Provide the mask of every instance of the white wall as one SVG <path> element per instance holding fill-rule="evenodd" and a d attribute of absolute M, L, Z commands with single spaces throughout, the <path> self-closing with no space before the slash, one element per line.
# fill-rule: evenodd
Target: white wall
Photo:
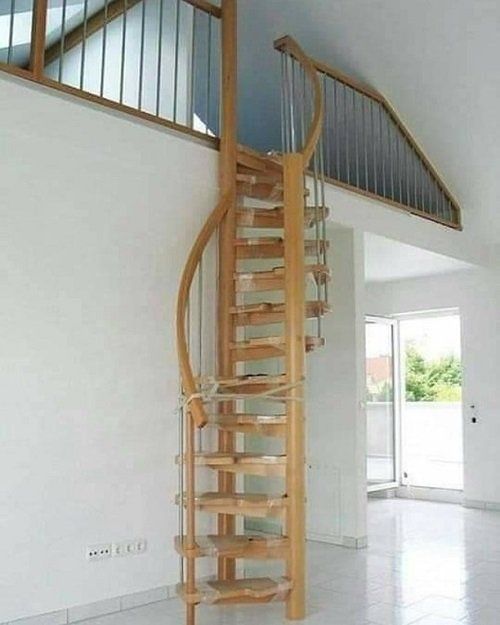
<path fill-rule="evenodd" d="M 366 538 L 366 441 L 364 326 L 364 265 L 362 236 L 350 229 L 332 229 L 329 235 L 331 246 L 330 262 L 333 278 L 330 295 L 333 312 L 324 318 L 323 331 L 327 346 L 308 357 L 307 386 L 308 459 L 308 536 L 349 546 L 363 546 Z"/>
<path fill-rule="evenodd" d="M 498 392 L 498 381 L 500 377 L 500 270 L 477 269 L 473 270 L 398 282 L 368 284 L 366 292 L 366 311 L 373 314 L 391 314 L 454 307 L 460 310 L 462 326 L 462 349 L 464 370 L 463 397 L 465 466 L 464 471 L 464 494 L 466 502 L 479 505 L 486 503 L 500 505 L 500 485 L 498 453 L 500 441 L 500 396 Z M 475 425 L 471 421 L 473 415 L 479 420 Z"/>
<path fill-rule="evenodd" d="M 178 389 L 178 375 L 174 350 L 174 307 L 177 283 L 188 249 L 205 215 L 216 203 L 217 154 L 206 146 L 4 76 L 0 78 L 0 140 L 3 158 L 0 172 L 1 226 L 0 355 L 0 554 L 0 622 L 177 582 L 177 558 L 171 547 L 177 526 L 175 456 L 177 448 L 175 409 Z M 143 555 L 88 563 L 84 557 L 85 545 L 139 537 L 148 539 L 148 551 Z"/>

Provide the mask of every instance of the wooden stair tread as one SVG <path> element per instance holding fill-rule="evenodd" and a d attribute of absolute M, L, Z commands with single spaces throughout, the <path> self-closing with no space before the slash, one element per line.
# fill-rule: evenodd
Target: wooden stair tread
<path fill-rule="evenodd" d="M 241 305 L 232 307 L 230 311 L 237 326 L 254 325 L 267 325 L 267 324 L 284 322 L 285 318 L 285 303 L 280 303 L 263 302 L 261 303 Z M 305 306 L 306 310 L 306 318 L 310 319 L 324 316 L 326 313 L 330 312 L 330 307 L 324 301 L 308 301 Z"/>
<path fill-rule="evenodd" d="M 277 206 L 269 209 L 258 207 L 239 207 L 237 210 L 237 223 L 238 227 L 260 228 L 275 228 L 284 229 L 284 206 Z M 309 229 L 318 221 L 323 219 L 322 211 L 325 210 L 325 219 L 329 216 L 329 209 L 326 207 L 320 207 L 317 211 L 315 207 L 306 207 L 304 213 L 304 226 Z"/>
<path fill-rule="evenodd" d="M 237 292 L 251 292 L 284 290 L 285 284 L 285 267 L 276 267 L 270 270 L 247 272 L 236 272 L 234 275 L 235 285 Z M 305 277 L 314 279 L 318 283 L 323 283 L 329 280 L 330 272 L 327 266 L 320 264 L 306 265 L 305 270 Z"/>
<path fill-rule="evenodd" d="M 269 358 L 284 357 L 286 350 L 286 336 L 272 336 L 270 337 L 253 338 L 243 341 L 235 342 L 230 345 L 232 359 L 236 361 L 260 360 Z M 306 336 L 304 348 L 307 354 L 324 345 L 324 339 L 319 337 Z"/>
<path fill-rule="evenodd" d="M 285 600 L 288 593 L 292 587 L 292 583 L 286 577 L 272 578 L 252 578 L 223 581 L 215 580 L 202 583 L 197 582 L 195 592 L 188 594 L 185 584 L 179 584 L 176 591 L 187 604 L 205 603 L 210 604 L 267 602 L 273 600 Z"/>
<path fill-rule="evenodd" d="M 286 432 L 286 415 L 264 415 L 244 413 L 238 413 L 234 414 L 215 414 L 209 415 L 209 425 L 218 427 L 223 430 L 251 434 L 251 433 L 269 436 L 285 436 Z"/>
<path fill-rule="evenodd" d="M 284 477 L 286 470 L 286 455 L 268 455 L 245 452 L 228 453 L 222 452 L 205 452 L 194 454 L 195 465 L 200 466 L 204 466 L 219 471 L 234 473 L 240 473 L 265 477 Z M 177 457 L 175 462 L 179 463 L 179 457 Z"/>
<path fill-rule="evenodd" d="M 280 258 L 284 257 L 285 249 L 284 239 L 281 237 L 254 237 L 252 238 L 239 238 L 235 239 L 236 255 L 237 259 L 241 260 L 245 259 L 268 258 Z M 304 241 L 304 250 L 306 256 L 315 256 L 322 253 L 330 247 L 327 241 L 311 239 Z"/>
<path fill-rule="evenodd" d="M 219 557 L 265 559 L 276 559 L 286 557 L 289 541 L 286 537 L 270 534 L 246 535 L 218 535 L 196 536 L 195 541 L 196 545 L 193 550 L 185 548 L 186 538 L 175 537 L 175 547 L 179 555 L 195 557 Z"/>
<path fill-rule="evenodd" d="M 195 506 L 198 510 L 210 513 L 248 516 L 256 518 L 262 518 L 281 517 L 287 506 L 287 500 L 286 496 L 255 493 L 239 493 L 229 494 L 214 492 L 206 492 L 196 494 L 194 500 Z M 178 495 L 176 501 L 178 505 L 180 500 Z"/>

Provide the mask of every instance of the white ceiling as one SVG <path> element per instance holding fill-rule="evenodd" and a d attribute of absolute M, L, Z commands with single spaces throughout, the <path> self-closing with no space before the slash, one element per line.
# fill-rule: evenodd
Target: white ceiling
<path fill-rule="evenodd" d="M 365 233 L 365 281 L 370 282 L 385 282 L 452 272 L 471 268 L 472 266 L 464 262 L 419 248 L 405 244 L 369 233 Z"/>
<path fill-rule="evenodd" d="M 261 135 L 261 143 L 274 132 L 269 112 L 274 106 L 279 63 L 271 60 L 270 46 L 273 39 L 284 34 L 294 35 L 308 52 L 375 87 L 389 98 L 420 142 L 463 206 L 465 227 L 491 242 L 500 241 L 500 211 L 497 206 L 500 195 L 500 34 L 500 0 L 240 0 L 241 96 L 240 105 L 249 123 L 242 133 Z"/>

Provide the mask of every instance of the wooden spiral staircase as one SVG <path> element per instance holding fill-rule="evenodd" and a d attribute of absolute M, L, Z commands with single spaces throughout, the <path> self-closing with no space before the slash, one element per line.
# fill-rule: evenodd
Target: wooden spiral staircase
<path fill-rule="evenodd" d="M 183 397 L 179 462 L 181 473 L 178 499 L 181 530 L 174 543 L 181 557 L 182 578 L 178 591 L 187 606 L 187 625 L 194 625 L 197 604 L 260 603 L 276 600 L 286 601 L 288 618 L 301 619 L 305 614 L 305 506 L 304 355 L 323 344 L 322 336 L 306 336 L 306 319 L 320 319 L 329 310 L 325 298 L 306 298 L 308 280 L 316 293 L 323 293 L 330 272 L 323 261 L 328 242 L 318 234 L 320 221 L 324 224 L 327 211 L 316 195 L 312 206 L 304 177 L 316 150 L 322 126 L 323 98 L 316 70 L 299 46 L 289 37 L 275 43 L 281 53 L 301 67 L 311 95 L 311 113 L 301 149 L 277 155 L 262 155 L 236 145 L 236 10 L 234 0 L 222 1 L 223 88 L 221 145 L 220 150 L 220 201 L 206 221 L 191 250 L 182 275 L 177 304 L 177 342 Z M 217 365 L 212 375 L 200 375 L 192 361 L 187 326 L 191 291 L 205 251 L 216 239 L 218 243 L 217 284 L 212 285 L 218 301 L 216 321 Z M 236 562 L 241 559 L 283 560 L 283 576 L 247 578 L 238 573 Z M 282 453 L 266 454 L 238 450 L 238 444 L 245 435 L 273 437 L 282 442 Z M 251 492 L 241 484 L 243 476 L 282 479 L 281 493 Z M 279 519 L 283 528 L 280 534 L 244 533 L 244 518 Z M 217 559 L 217 574 L 214 579 L 196 579 L 197 562 L 209 558 Z M 207 536 L 197 534 L 198 513 L 214 515 L 214 529 Z M 216 487 L 206 492 L 198 490 L 200 474 L 208 470 L 216 474 Z M 211 449 L 196 449 L 196 431 L 209 425 Z M 270 408 L 263 411 L 248 409 L 257 402 Z M 284 132 L 290 133 L 291 117 Z M 317 232 L 316 238 L 304 233 Z"/>

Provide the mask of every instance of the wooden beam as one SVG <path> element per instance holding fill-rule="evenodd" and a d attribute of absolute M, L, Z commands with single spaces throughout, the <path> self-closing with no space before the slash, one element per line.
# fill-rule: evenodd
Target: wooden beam
<path fill-rule="evenodd" d="M 104 24 L 108 24 L 116 19 L 143 0 L 112 0 L 108 5 L 90 17 L 87 21 L 86 26 L 82 23 L 66 34 L 64 38 L 63 52 L 65 53 L 77 46 L 86 38 L 87 39 L 94 34 L 103 28 Z M 61 55 L 61 40 L 59 40 L 45 50 L 45 66 L 56 60 Z"/>
<path fill-rule="evenodd" d="M 48 0 L 34 0 L 32 31 L 32 41 L 29 65 L 29 69 L 37 80 L 42 79 L 45 62 L 46 21 L 47 17 Z"/>
<path fill-rule="evenodd" d="M 289 557 L 287 561 L 287 576 L 292 582 L 292 588 L 287 600 L 287 617 L 291 619 L 302 619 L 305 615 L 305 431 L 304 421 L 303 382 L 305 372 L 305 357 L 304 353 L 305 331 L 305 289 L 304 278 L 305 268 L 304 245 L 304 158 L 302 154 L 291 153 L 283 155 L 284 180 L 285 297 L 286 379 L 288 384 L 292 385 L 286 407 L 287 423 L 286 451 L 287 455 L 286 488 L 288 503 L 288 508 L 286 533 L 290 543 Z"/>
<path fill-rule="evenodd" d="M 237 170 L 237 15 L 236 0 L 222 0 L 221 49 L 222 53 L 221 88 L 220 187 L 221 194 L 229 196 L 231 204 L 219 230 L 219 261 L 217 322 L 218 332 L 218 374 L 222 377 L 232 377 L 236 373 L 235 364 L 232 358 L 231 347 L 235 337 L 235 325 L 231 310 L 235 303 L 235 287 L 233 278 L 236 266 L 234 241 L 236 236 Z M 218 576 L 220 581 L 228 581 L 234 579 L 236 570 L 234 558 L 218 559 Z M 235 519 L 232 515 L 218 514 L 218 535 L 230 535 L 235 533 Z M 222 452 L 232 452 L 235 448 L 235 433 L 228 431 L 220 431 L 218 435 L 218 449 Z M 221 494 L 232 494 L 235 490 L 235 475 L 221 472 L 218 478 L 218 489 Z M 225 402 L 220 405 L 222 413 L 234 414 L 234 402 Z"/>
<path fill-rule="evenodd" d="M 206 0 L 185 0 L 183 1 L 217 18 L 222 18 L 222 9 L 219 7 Z"/>

